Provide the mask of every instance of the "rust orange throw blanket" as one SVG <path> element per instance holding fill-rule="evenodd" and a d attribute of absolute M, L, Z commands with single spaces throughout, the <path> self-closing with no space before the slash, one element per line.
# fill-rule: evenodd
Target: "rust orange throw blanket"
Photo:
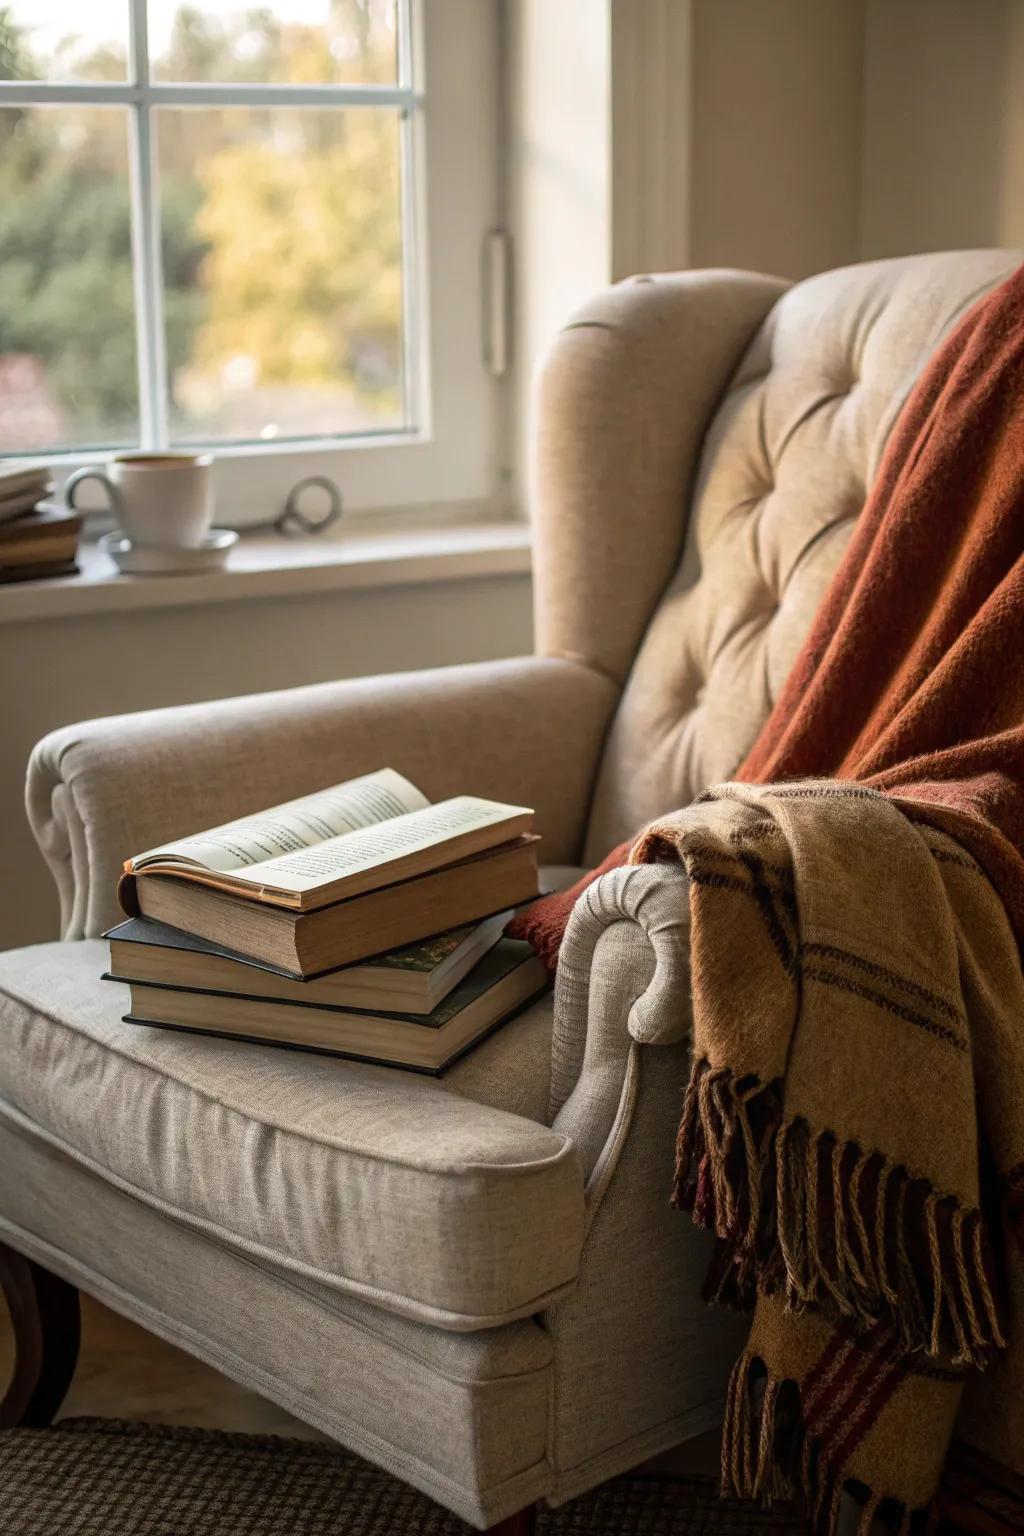
<path fill-rule="evenodd" d="M 912 800 L 972 847 L 1000 891 L 1019 940 L 1024 945 L 1024 539 L 1024 267 L 971 310 L 933 358 L 901 413 L 853 538 L 779 699 L 736 778 L 751 783 L 814 775 L 845 777 Z M 509 928 L 515 936 L 528 937 L 553 971 L 566 922 L 578 895 L 597 876 L 628 861 L 629 839 L 575 886 L 536 903 Z"/>
<path fill-rule="evenodd" d="M 756 1304 L 749 1348 L 734 1373 L 726 1421 L 725 1482 L 738 1491 L 766 1496 L 801 1489 L 810 1494 L 819 1526 L 832 1531 L 847 1480 L 860 1487 L 866 1510 L 909 1521 L 932 1497 L 965 1378 L 1004 1344 L 995 1211 L 1019 1220 L 1024 1163 L 1024 1000 L 1017 947 L 1024 935 L 1024 268 L 969 313 L 929 365 L 901 415 L 851 544 L 779 700 L 736 779 L 614 851 L 604 865 L 678 858 L 689 872 L 694 1062 L 679 1139 L 676 1199 L 720 1240 L 709 1288 L 715 1299 Z M 579 888 L 537 904 L 515 925 L 553 964 L 573 900 Z"/>

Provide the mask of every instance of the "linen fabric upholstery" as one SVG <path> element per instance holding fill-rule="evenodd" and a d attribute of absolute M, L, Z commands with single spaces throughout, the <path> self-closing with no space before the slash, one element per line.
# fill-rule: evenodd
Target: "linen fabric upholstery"
<path fill-rule="evenodd" d="M 645 1054 L 629 1042 L 616 1000 L 643 995 L 652 972 L 652 951 L 627 907 L 607 903 L 593 928 L 578 924 L 577 976 L 597 953 L 616 985 L 601 1013 L 589 1006 L 587 987 L 567 1002 L 561 1028 L 581 1045 L 601 1034 L 604 1046 L 583 1051 L 554 1129 L 574 1145 L 596 1147 L 596 1122 L 613 1127 L 587 1179 L 581 1259 L 593 1274 L 538 1318 L 470 1332 L 427 1326 L 276 1262 L 124 1189 L 0 1096 L 0 1233 L 52 1269 L 431 1494 L 475 1524 L 488 1525 L 541 1495 L 556 1503 L 685 1439 L 710 1429 L 720 1420 L 728 1368 L 742 1342 L 733 1316 L 662 1305 L 666 1287 L 696 1288 L 710 1255 L 707 1235 L 681 1222 L 670 1209 L 657 1173 L 664 1165 L 665 1129 L 678 1115 L 678 1084 L 686 1070 L 687 1046 Z M 551 1010 L 549 998 L 472 1052 L 439 1083 L 416 1078 L 423 1090 L 449 1090 L 504 1109 L 525 1110 L 523 1077 L 532 1081 L 530 1109 L 539 1121 L 548 1117 Z M 622 1270 L 615 1252 L 642 1231 L 646 1254 L 641 1275 Z M 95 942 L 39 947 L 61 955 L 103 951 Z M 570 880 L 577 870 L 544 872 L 549 882 Z M 623 1067 L 617 1076 L 606 1063 L 618 1051 Z M 400 1395 L 406 1378 L 413 1384 L 410 1401 Z M 648 871 L 632 871 L 637 886 Z"/>
<path fill-rule="evenodd" d="M 538 658 L 335 685 L 89 723 L 53 733 L 35 752 L 29 774 L 29 815 L 61 890 L 66 936 L 95 935 L 116 917 L 112 884 L 123 857 L 165 838 L 390 762 L 434 797 L 464 790 L 535 804 L 547 859 L 592 863 L 615 841 L 735 768 L 761 725 L 844 545 L 856 487 L 866 484 L 888 428 L 928 350 L 971 299 L 1017 264 L 1012 252 L 974 252 L 872 264 L 796 286 L 746 273 L 689 274 L 623 283 L 585 307 L 556 341 L 539 393 L 533 503 Z M 439 1328 L 352 1294 L 339 1273 L 346 1234 L 313 1232 L 333 1272 L 316 1280 L 274 1256 L 204 1233 L 186 1211 L 141 1199 L 14 1107 L 0 1113 L 0 1230 L 25 1251 L 486 1527 L 537 1498 L 564 1499 L 720 1421 L 729 1365 L 741 1346 L 735 1319 L 691 1302 L 707 1264 L 708 1238 L 669 1209 L 666 1159 L 688 1070 L 687 925 L 675 869 L 620 871 L 595 886 L 570 923 L 553 1032 L 549 1002 L 483 1045 L 440 1083 L 417 1080 L 425 1101 L 443 1100 L 460 1126 L 489 1107 L 502 1146 L 527 1145 L 518 1116 L 573 1147 L 579 1225 L 570 1283 L 530 1321 Z M 39 975 L 34 999 L 8 1004 L 8 1016 L 44 1062 L 66 1028 L 45 1016 Z M 114 1058 L 87 1006 L 72 1053 L 81 1071 Z M 301 1068 L 304 1104 L 325 1064 L 311 1057 Z M 25 1102 L 48 1100 L 44 1084 L 17 1074 Z M 518 1249 L 538 1238 L 528 1212 Z M 314 1201 L 319 1190 L 288 1188 L 289 1198 Z M 217 1194 L 245 1177 L 227 1167 Z M 225 1158 L 207 1144 L 194 1159 Z"/>
<path fill-rule="evenodd" d="M 732 371 L 757 328 L 786 285 L 779 279 L 734 270 L 632 278 L 595 297 L 574 314 L 555 344 L 543 370 L 535 412 L 531 502 L 537 552 L 534 575 L 536 647 L 539 653 L 575 659 L 623 684 L 643 631 L 679 555 L 686 523 L 685 510 L 702 437 Z"/>
<path fill-rule="evenodd" d="M 64 938 L 94 937 L 122 918 L 116 902 L 116 881 L 125 859 L 163 842 L 388 765 L 407 775 L 431 801 L 463 792 L 534 807 L 545 863 L 569 862 L 577 857 L 595 760 L 617 693 L 607 680 L 571 662 L 531 657 L 335 683 L 102 719 L 60 728 L 35 747 L 28 769 L 28 817 L 59 888 Z"/>
<path fill-rule="evenodd" d="M 552 1480 L 547 1454 L 553 1375 L 553 1340 L 536 1321 L 526 1320 L 472 1333 L 458 1333 L 417 1323 L 254 1259 L 120 1190 L 48 1142 L 0 1099 L 0 1238 L 90 1294 L 420 1489 L 473 1523 L 484 1528 L 538 1498 Z"/>
<path fill-rule="evenodd" d="M 669 1011 L 660 1008 L 667 979 L 674 972 L 670 926 L 679 927 L 678 871 L 662 867 L 618 872 L 594 886 L 592 900 L 579 903 L 565 940 L 557 1001 L 553 1052 L 552 1124 L 578 1147 L 586 1175 L 587 1230 L 580 1273 L 575 1287 L 544 1314 L 556 1351 L 556 1400 L 552 1433 L 552 1487 L 548 1498 L 566 1499 L 638 1462 L 721 1424 L 728 1371 L 744 1343 L 744 1321 L 727 1311 L 691 1307 L 683 1297 L 697 1295 L 713 1251 L 708 1235 L 680 1219 L 670 1206 L 665 1126 L 678 1123 L 680 1088 L 689 1073 L 688 1009 L 677 993 Z M 669 1013 L 663 1043 L 652 1049 L 647 1043 L 650 1007 Z M 643 1248 L 635 1264 L 627 1258 L 639 1240 Z"/>
<path fill-rule="evenodd" d="M 592 865 L 653 817 L 690 802 L 705 786 L 729 778 L 750 749 L 792 665 L 853 529 L 893 423 L 923 364 L 967 306 L 1019 264 L 1014 252 L 971 252 L 886 260 L 826 273 L 795 286 L 780 298 L 746 350 L 705 436 L 690 506 L 684 553 L 641 642 L 603 754 L 583 861 Z M 683 529 L 685 508 L 673 485 L 664 482 L 660 493 Z M 595 554 L 562 546 L 561 560 L 593 562 Z"/>
<path fill-rule="evenodd" d="M 685 874 L 679 869 L 641 865 L 620 866 L 587 887 L 571 913 L 556 981 L 556 1007 L 551 1044 L 551 1119 L 554 1124 L 583 1076 L 593 1076 L 593 1058 L 612 1048 L 623 1054 L 632 1039 L 642 1044 L 673 1044 L 688 1041 L 692 1020 L 689 1005 L 689 916 Z M 606 989 L 617 986 L 620 975 L 627 990 L 617 1009 L 606 1006 Z M 595 1041 L 603 1018 L 610 1019 L 611 1040 Z M 580 1146 L 592 1139 L 577 1123 L 572 1132 Z M 611 1127 L 605 1124 L 595 1137 L 602 1146 Z M 581 1152 L 584 1169 L 589 1172 L 593 1160 Z M 627 965 L 626 952 L 636 948 L 637 959 Z"/>
<path fill-rule="evenodd" d="M 105 943 L 38 945 L 0 957 L 0 1095 L 55 1146 L 119 1188 L 253 1258 L 368 1299 L 391 1311 L 458 1329 L 474 1329 L 535 1312 L 576 1277 L 583 1232 L 582 1177 L 570 1139 L 541 1123 L 459 1094 L 457 1069 L 445 1080 L 330 1058 L 319 1059 L 126 1024 L 127 988 L 100 979 L 107 957 Z M 550 1005 L 543 1003 L 498 1033 L 475 1053 L 468 1081 L 518 1094 L 509 1058 L 531 1065 L 530 1036 L 538 1027 L 545 1045 L 550 1035 Z M 546 1065 L 533 1078 L 540 1093 L 547 1082 Z"/>

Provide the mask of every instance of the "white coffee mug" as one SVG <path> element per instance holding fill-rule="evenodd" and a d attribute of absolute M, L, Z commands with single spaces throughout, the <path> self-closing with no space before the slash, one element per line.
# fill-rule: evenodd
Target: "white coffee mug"
<path fill-rule="evenodd" d="M 75 509 L 77 488 L 90 479 L 103 484 L 120 529 L 135 546 L 190 549 L 201 545 L 211 525 L 213 514 L 212 455 L 170 452 L 137 452 L 114 456 L 105 466 L 86 466 L 70 476 L 63 491 L 67 507 Z"/>

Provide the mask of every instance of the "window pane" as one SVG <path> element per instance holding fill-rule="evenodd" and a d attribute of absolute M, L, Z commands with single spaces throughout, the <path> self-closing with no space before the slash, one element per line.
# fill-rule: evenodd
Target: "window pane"
<path fill-rule="evenodd" d="M 238 0 L 203 0 L 183 5 L 179 0 L 149 0 L 150 53 L 154 79 L 197 83 L 262 82 L 301 84 L 334 83 L 394 83 L 397 76 L 397 0 L 272 0 L 260 6 L 240 4 Z"/>
<path fill-rule="evenodd" d="M 136 442 L 138 423 L 126 112 L 120 107 L 2 107 L 0 113 L 0 453 Z"/>
<path fill-rule="evenodd" d="M 128 50 L 129 16 L 128 0 L 90 0 L 86 6 L 70 0 L 2 0 L 0 7 L 0 79 L 125 81 Z"/>
<path fill-rule="evenodd" d="M 173 440 L 268 440 L 392 429 L 402 424 L 402 287 L 398 112 L 391 109 L 167 109 L 157 112 L 171 428 Z"/>

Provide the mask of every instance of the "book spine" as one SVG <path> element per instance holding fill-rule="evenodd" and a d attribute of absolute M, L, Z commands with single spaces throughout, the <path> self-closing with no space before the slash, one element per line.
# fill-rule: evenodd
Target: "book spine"
<path fill-rule="evenodd" d="M 142 914 L 138 900 L 136 881 L 134 875 L 129 873 L 122 873 L 118 880 L 117 893 L 117 900 L 122 910 L 129 918 L 141 918 Z"/>

